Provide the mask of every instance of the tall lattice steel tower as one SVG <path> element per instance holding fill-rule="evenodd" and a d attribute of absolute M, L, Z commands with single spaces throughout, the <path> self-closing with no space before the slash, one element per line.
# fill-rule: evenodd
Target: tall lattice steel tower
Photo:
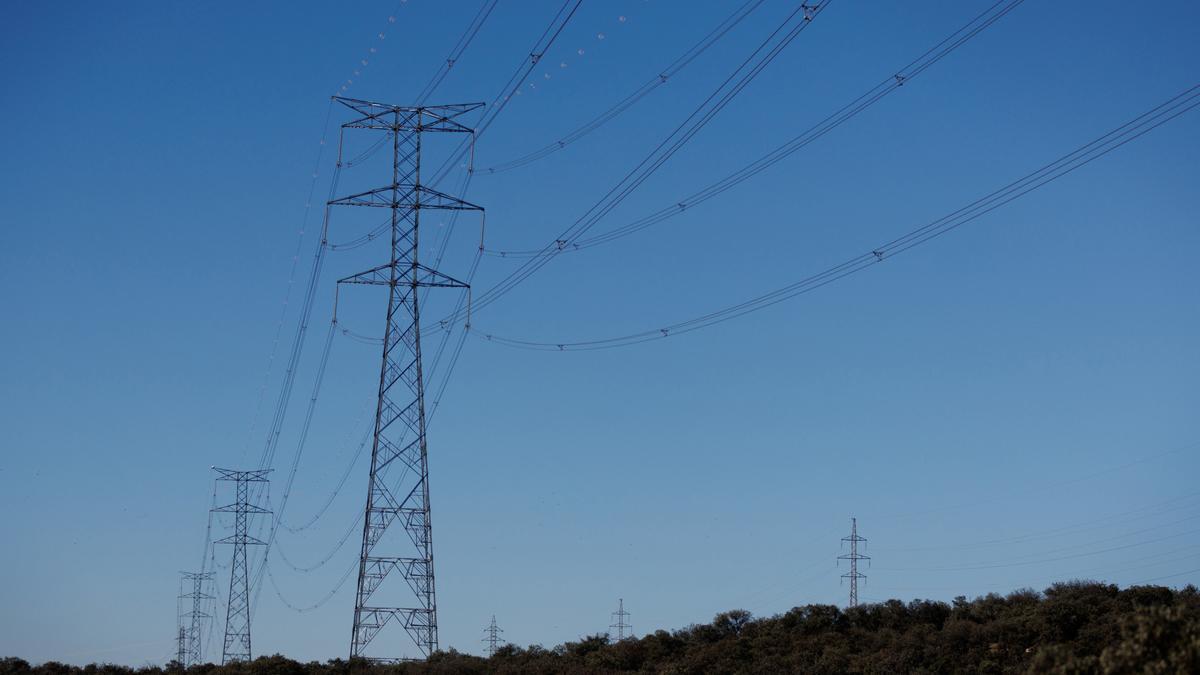
<path fill-rule="evenodd" d="M 630 614 L 624 610 L 623 602 L 623 598 L 619 598 L 619 609 L 612 614 L 614 623 L 609 627 L 616 629 L 616 636 L 617 641 L 621 641 L 627 637 L 632 636 L 632 626 L 627 621 Z"/>
<path fill-rule="evenodd" d="M 242 471 L 212 467 L 218 474 L 217 481 L 234 481 L 236 488 L 236 499 L 234 503 L 214 508 L 213 512 L 234 514 L 234 534 L 215 541 L 219 544 L 233 544 L 225 633 L 222 657 L 223 664 L 235 661 L 249 661 L 251 656 L 249 576 L 246 545 L 266 545 L 262 541 L 248 534 L 249 516 L 271 514 L 269 510 L 250 503 L 250 485 L 268 482 L 269 469 Z"/>
<path fill-rule="evenodd" d="M 467 284 L 443 274 L 419 262 L 420 215 L 424 209 L 483 210 L 479 207 L 420 184 L 421 138 L 427 132 L 473 133 L 454 119 L 484 104 L 409 107 L 334 97 L 357 116 L 342 126 L 344 139 L 346 130 L 370 130 L 391 135 L 391 181 L 380 187 L 328 201 L 327 206 L 364 206 L 390 209 L 391 234 L 390 259 L 386 263 L 343 279 L 337 283 L 383 285 L 389 288 L 378 395 L 352 633 L 350 656 L 385 662 L 403 660 L 394 656 L 369 656 L 366 649 L 388 622 L 399 621 L 425 658 L 438 649 L 437 613 L 434 572 L 418 292 L 421 287 L 468 288 Z M 391 572 L 400 572 L 416 600 L 407 606 L 394 606 L 375 594 Z M 383 540 L 387 528 L 397 520 L 408 536 Z M 399 463 L 399 475 L 388 473 Z"/>
<path fill-rule="evenodd" d="M 484 629 L 485 636 L 482 640 L 487 646 L 487 652 L 489 657 L 494 656 L 500 646 L 500 634 L 504 631 L 498 627 L 496 620 L 495 615 L 492 615 L 490 625 Z"/>
<path fill-rule="evenodd" d="M 186 667 L 200 664 L 203 658 L 202 637 L 204 623 L 212 619 L 211 615 L 203 611 L 204 601 L 213 599 L 213 595 L 206 593 L 205 586 L 213 580 L 214 572 L 181 572 L 184 592 L 179 596 L 185 607 L 187 601 L 191 600 L 191 609 L 182 615 L 187 634 L 187 642 L 186 657 L 183 662 Z"/>
<path fill-rule="evenodd" d="M 850 546 L 850 553 L 838 556 L 839 564 L 841 560 L 848 560 L 850 564 L 850 571 L 840 576 L 844 579 L 849 579 L 849 606 L 854 607 L 858 605 L 858 579 L 865 579 L 867 576 L 858 572 L 858 561 L 863 560 L 870 560 L 869 556 L 858 553 L 858 546 L 860 542 L 865 543 L 867 540 L 857 534 L 857 525 L 856 518 L 852 517 L 852 528 L 850 536 L 842 538 L 843 543 L 848 542 Z"/>

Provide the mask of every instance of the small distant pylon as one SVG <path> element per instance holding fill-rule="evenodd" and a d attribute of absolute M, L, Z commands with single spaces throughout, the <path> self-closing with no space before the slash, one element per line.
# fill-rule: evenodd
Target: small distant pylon
<path fill-rule="evenodd" d="M 626 621 L 630 614 L 624 610 L 623 601 L 620 597 L 618 610 L 612 614 L 614 623 L 609 626 L 616 630 L 616 639 L 618 642 L 632 636 L 632 626 Z"/>
<path fill-rule="evenodd" d="M 187 635 L 186 630 L 184 626 L 181 625 L 178 627 L 176 661 L 177 667 L 182 669 L 186 667 L 185 662 L 186 655 Z"/>
<path fill-rule="evenodd" d="M 869 565 L 869 556 L 858 554 L 858 543 L 868 541 L 857 534 L 857 525 L 856 518 L 852 517 L 852 528 L 850 536 L 842 538 L 842 543 L 849 542 L 850 546 L 850 553 L 838 556 L 839 564 L 841 560 L 848 560 L 850 564 L 850 572 L 841 575 L 841 579 L 849 579 L 850 584 L 849 599 L 849 607 L 856 607 L 858 603 L 858 579 L 865 579 L 867 576 L 858 572 L 858 561 L 867 560 Z"/>
<path fill-rule="evenodd" d="M 484 630 L 485 636 L 482 641 L 487 645 L 488 656 L 492 658 L 501 646 L 500 634 L 504 631 L 498 627 L 496 620 L 495 615 L 492 615 L 490 625 Z"/>
<path fill-rule="evenodd" d="M 186 601 L 191 600 L 191 610 L 182 615 L 187 635 L 187 647 L 183 664 L 186 667 L 200 664 L 203 659 L 203 646 L 201 638 L 205 622 L 211 620 L 212 616 L 202 610 L 204 601 L 213 599 L 214 596 L 205 592 L 205 583 L 211 583 L 214 578 L 214 572 L 181 572 L 185 591 L 190 581 L 190 592 L 181 593 L 180 598 L 186 607 Z"/>

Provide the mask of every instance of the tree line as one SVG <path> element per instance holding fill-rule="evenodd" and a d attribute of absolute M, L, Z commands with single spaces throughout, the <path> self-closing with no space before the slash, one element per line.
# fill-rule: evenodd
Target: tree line
<path fill-rule="evenodd" d="M 1176 674 L 1200 673 L 1200 594 L 1193 585 L 1180 590 L 1157 586 L 1136 586 L 1123 589 L 1108 584 L 1080 581 L 1055 584 L 1042 592 L 1022 590 L 1005 595 L 991 594 L 970 600 L 960 596 L 951 603 L 923 600 L 894 600 L 844 609 L 831 605 L 805 605 L 771 617 L 757 618 L 742 609 L 722 612 L 709 623 L 615 641 L 603 633 L 553 647 L 505 645 L 490 659 L 450 650 L 434 654 L 427 662 L 384 665 L 342 660 L 302 663 L 278 655 L 222 666 L 206 664 L 183 669 L 177 664 L 137 668 L 107 664 L 76 666 L 50 661 L 36 666 L 16 657 L 0 660 L 0 675 L 313 675 L 574 674 L 636 673 L 689 674 L 726 673 L 861 673 L 865 674 L 934 673 Z"/>

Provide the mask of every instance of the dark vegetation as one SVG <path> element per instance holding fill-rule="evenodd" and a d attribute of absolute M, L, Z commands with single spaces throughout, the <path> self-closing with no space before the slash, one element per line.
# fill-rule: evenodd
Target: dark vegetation
<path fill-rule="evenodd" d="M 471 673 L 986 673 L 1140 673 L 1169 674 L 1200 673 L 1200 593 L 1193 585 L 1179 591 L 1163 587 L 1141 586 L 1120 590 L 1116 586 L 1087 582 L 1056 584 L 1044 592 L 1020 591 L 1004 596 L 993 594 L 970 601 L 960 597 L 951 604 L 919 600 L 906 603 L 896 600 L 845 610 L 826 605 L 808 605 L 771 618 L 755 618 L 740 609 L 720 614 L 710 623 L 613 643 L 603 634 L 551 648 L 506 646 L 491 660 L 450 651 L 437 654 L 427 662 L 388 666 L 343 661 L 300 663 L 277 655 L 228 666 L 203 665 L 188 669 L 187 675 L 389 675 Z M 109 665 L 70 666 L 54 662 L 33 666 L 19 658 L 0 660 L 0 675 L 168 675 L 181 670 L 175 666 L 137 668 Z"/>

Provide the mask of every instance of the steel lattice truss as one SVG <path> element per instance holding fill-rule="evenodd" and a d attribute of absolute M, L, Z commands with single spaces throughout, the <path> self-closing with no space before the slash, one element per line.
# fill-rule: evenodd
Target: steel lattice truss
<path fill-rule="evenodd" d="M 249 516 L 270 514 L 272 512 L 250 503 L 249 491 L 251 483 L 265 483 L 270 469 L 240 471 L 213 467 L 219 474 L 217 480 L 234 482 L 236 486 L 236 501 L 231 504 L 211 509 L 215 512 L 233 513 L 235 517 L 234 534 L 216 541 L 217 544 L 232 544 L 233 548 L 222 663 L 237 661 L 249 661 L 251 656 L 249 580 L 246 545 L 266 545 L 262 541 L 248 534 Z"/>
<path fill-rule="evenodd" d="M 203 602 L 214 598 L 205 592 L 205 584 L 213 579 L 214 572 L 181 572 L 184 585 L 191 583 L 191 591 L 180 596 L 183 600 L 191 600 L 192 605 L 191 610 L 183 616 L 187 621 L 187 627 L 185 659 L 181 662 L 185 667 L 199 665 L 202 661 L 203 654 L 201 637 L 204 622 L 211 620 L 212 616 L 202 610 Z"/>
<path fill-rule="evenodd" d="M 367 647 L 389 623 L 395 622 L 404 627 L 424 658 L 438 649 L 437 615 L 430 508 L 418 293 L 420 287 L 468 288 L 466 284 L 419 263 L 420 212 L 427 209 L 478 210 L 482 208 L 420 184 L 421 135 L 425 132 L 472 132 L 452 119 L 483 104 L 424 107 L 394 106 L 340 97 L 336 100 L 360 115 L 342 128 L 389 131 L 392 141 L 392 175 L 389 185 L 328 201 L 328 206 L 364 206 L 391 209 L 391 256 L 387 263 L 340 280 L 339 284 L 387 285 L 389 292 L 377 405 L 350 656 L 385 662 L 400 661 L 400 657 L 368 655 Z M 392 573 L 400 574 L 416 600 L 407 607 L 381 606 L 372 598 Z M 386 530 L 395 523 L 402 527 L 407 537 L 390 538 L 380 546 Z"/>
<path fill-rule="evenodd" d="M 850 572 L 841 575 L 841 579 L 849 579 L 850 585 L 849 606 L 854 607 L 858 605 L 858 583 L 861 578 L 865 580 L 866 576 L 858 571 L 858 563 L 863 560 L 870 561 L 870 557 L 859 553 L 858 548 L 860 543 L 865 543 L 867 539 L 857 535 L 857 518 L 851 518 L 852 522 L 851 536 L 842 538 L 841 542 L 848 542 L 850 546 L 850 553 L 838 556 L 839 565 L 841 560 L 848 560 L 850 564 Z"/>

